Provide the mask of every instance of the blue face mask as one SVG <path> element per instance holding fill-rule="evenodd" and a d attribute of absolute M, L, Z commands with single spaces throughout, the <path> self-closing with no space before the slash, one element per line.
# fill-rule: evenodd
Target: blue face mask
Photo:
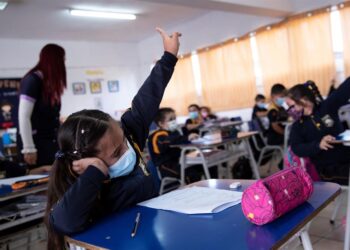
<path fill-rule="evenodd" d="M 265 103 L 257 103 L 257 107 L 261 109 L 267 109 L 268 107 L 269 106 Z"/>
<path fill-rule="evenodd" d="M 285 101 L 284 98 L 280 97 L 278 97 L 275 102 L 277 106 L 278 105 L 280 107 L 282 107 Z"/>
<path fill-rule="evenodd" d="M 136 163 L 136 154 L 134 150 L 128 141 L 127 142 L 128 150 L 122 155 L 118 161 L 109 167 L 109 175 L 111 179 L 114 178 L 128 175 L 133 170 Z"/>
<path fill-rule="evenodd" d="M 199 115 L 197 111 L 191 111 L 193 112 L 189 112 L 189 117 L 192 119 L 197 119 Z"/>

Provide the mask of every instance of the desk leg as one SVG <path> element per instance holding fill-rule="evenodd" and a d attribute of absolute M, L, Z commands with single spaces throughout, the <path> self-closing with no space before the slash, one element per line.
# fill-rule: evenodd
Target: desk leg
<path fill-rule="evenodd" d="M 186 165 L 185 161 L 186 155 L 187 150 L 184 147 L 181 151 L 180 162 L 180 176 L 181 186 L 187 185 L 185 183 L 185 171 Z"/>
<path fill-rule="evenodd" d="M 309 236 L 309 233 L 308 233 L 311 222 L 309 222 L 305 227 L 301 233 L 300 235 L 302 242 L 302 243 L 304 250 L 313 250 L 312 244 Z"/>
<path fill-rule="evenodd" d="M 255 160 L 254 155 L 249 144 L 249 140 L 247 138 L 242 141 L 245 143 L 246 149 L 248 152 L 250 162 L 253 174 L 256 179 L 260 179 L 260 176 L 257 164 Z"/>
<path fill-rule="evenodd" d="M 350 189 L 348 189 L 347 209 L 346 220 L 345 240 L 344 243 L 344 250 L 349 250 L 350 248 Z M 349 173 L 349 188 L 350 186 L 350 171 Z"/>

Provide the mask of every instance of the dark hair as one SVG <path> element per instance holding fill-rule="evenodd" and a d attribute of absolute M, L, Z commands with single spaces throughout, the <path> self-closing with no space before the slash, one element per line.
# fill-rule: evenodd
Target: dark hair
<path fill-rule="evenodd" d="M 195 104 L 190 104 L 188 107 L 189 110 L 191 107 L 195 107 L 197 110 L 201 110 L 200 109 L 199 105 Z"/>
<path fill-rule="evenodd" d="M 72 168 L 72 161 L 87 157 L 92 157 L 96 156 L 98 152 L 96 146 L 101 137 L 105 134 L 109 126 L 109 122 L 113 119 L 107 114 L 98 110 L 83 110 L 70 115 L 60 128 L 58 134 L 58 142 L 61 156 L 54 161 L 50 175 L 47 194 L 48 199 L 45 216 L 45 221 L 48 231 L 48 238 L 47 249 L 65 249 L 63 236 L 56 233 L 50 224 L 49 221 L 50 212 L 53 206 L 60 200 L 71 185 L 75 182 L 77 177 Z"/>
<path fill-rule="evenodd" d="M 166 107 L 164 108 L 160 108 L 157 113 L 154 119 L 154 121 L 158 126 L 159 124 L 159 123 L 164 121 L 166 117 L 167 114 L 171 113 L 175 113 L 175 112 L 172 108 Z"/>
<path fill-rule="evenodd" d="M 316 83 L 310 80 L 303 84 L 298 84 L 292 87 L 288 92 L 288 96 L 296 102 L 299 103 L 302 98 L 307 100 L 311 102 L 315 105 L 319 105 L 323 100 L 323 98 L 319 91 L 318 86 L 317 88 Z"/>
<path fill-rule="evenodd" d="M 265 100 L 267 98 L 265 96 L 261 94 L 257 94 L 255 98 L 255 100 L 256 102 L 261 100 Z"/>
<path fill-rule="evenodd" d="M 280 83 L 277 83 L 273 85 L 271 89 L 271 95 L 273 95 L 284 94 L 286 91 L 286 89 L 284 85 Z"/>
<path fill-rule="evenodd" d="M 211 111 L 210 107 L 206 106 L 202 106 L 201 105 L 200 110 L 205 109 L 210 113 L 211 113 Z"/>
<path fill-rule="evenodd" d="M 30 74 L 38 70 L 42 72 L 43 76 L 43 87 L 42 92 L 43 100 L 52 105 L 56 104 L 60 104 L 63 92 L 67 85 L 66 75 L 65 60 L 65 50 L 61 46 L 54 44 L 46 44 L 42 49 L 40 53 L 39 60 L 36 66 L 29 71 L 26 75 Z"/>

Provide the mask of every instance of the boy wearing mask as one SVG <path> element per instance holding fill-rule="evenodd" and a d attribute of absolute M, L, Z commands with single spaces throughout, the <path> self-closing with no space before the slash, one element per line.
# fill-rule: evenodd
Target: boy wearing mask
<path fill-rule="evenodd" d="M 288 114 L 284 107 L 285 103 L 286 88 L 282 84 L 278 83 L 272 86 L 271 91 L 271 104 L 268 111 L 267 116 L 269 120 L 269 127 L 267 133 L 267 141 L 269 145 L 283 145 L 284 141 L 284 127 L 283 123 L 288 121 Z"/>
<path fill-rule="evenodd" d="M 179 162 L 181 151 L 179 148 L 175 148 L 169 147 L 173 144 L 180 144 L 187 143 L 191 140 L 198 138 L 198 135 L 194 133 L 189 134 L 188 136 L 184 136 L 180 134 L 178 130 L 178 126 L 176 122 L 176 115 L 174 110 L 170 108 L 160 108 L 155 118 L 155 122 L 159 128 L 159 129 L 152 133 L 149 138 L 149 149 L 153 163 L 157 166 L 163 178 L 164 177 L 171 177 L 180 178 L 180 166 Z M 194 166 L 189 168 L 185 170 L 186 177 L 186 181 L 189 183 L 201 180 L 200 165 L 197 171 L 198 166 Z"/>

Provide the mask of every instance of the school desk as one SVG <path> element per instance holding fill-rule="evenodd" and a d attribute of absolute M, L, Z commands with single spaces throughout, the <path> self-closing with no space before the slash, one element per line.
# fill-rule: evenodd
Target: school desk
<path fill-rule="evenodd" d="M 316 215 L 340 194 L 340 186 L 333 183 L 321 182 L 314 185 L 314 193 L 308 201 L 271 223 L 263 226 L 257 226 L 249 222 L 244 216 L 241 209 L 241 205 L 234 206 L 215 214 L 195 215 L 190 215 L 138 206 L 133 207 L 123 212 L 109 216 L 85 231 L 70 238 L 66 238 L 70 244 L 91 249 L 117 249 L 158 250 L 162 249 L 169 250 L 189 249 L 194 250 L 233 249 L 243 250 L 248 249 L 277 249 L 300 232 L 306 249 L 313 249 L 307 232 L 303 231 Z M 198 182 L 191 185 L 223 189 L 229 189 L 229 185 L 235 180 L 215 180 L 211 179 Z M 131 237 L 131 233 L 134 226 L 135 217 L 139 211 L 141 214 L 139 226 L 135 237 Z M 252 180 L 240 180 L 243 189 L 253 182 Z"/>
<path fill-rule="evenodd" d="M 206 180 L 211 178 L 209 171 L 210 167 L 218 166 L 219 164 L 233 160 L 243 155 L 248 155 L 253 173 L 256 179 L 260 178 L 259 170 L 249 143 L 249 138 L 257 134 L 259 132 L 253 131 L 251 132 L 239 132 L 235 138 L 223 138 L 222 141 L 214 143 L 192 143 L 172 145 L 171 147 L 177 147 L 181 149 L 180 162 L 181 168 L 181 172 L 180 176 L 182 185 L 186 184 L 185 183 L 185 169 L 193 165 L 202 165 Z M 246 150 L 237 150 L 237 143 L 242 142 Z M 212 150 L 217 148 L 223 146 L 226 150 Z M 227 173 L 229 173 L 229 168 L 227 168 Z M 188 154 L 193 151 L 195 153 Z"/>
<path fill-rule="evenodd" d="M 19 212 L 15 212 L 11 214 L 6 214 L 1 212 L 1 208 L 3 208 L 9 201 L 13 199 L 30 195 L 41 192 L 47 190 L 47 184 L 43 184 L 31 187 L 13 191 L 9 186 L 0 186 L 0 221 L 1 219 L 0 228 L 0 232 L 3 230 L 22 224 L 44 217 L 44 207 L 41 206 L 36 208 L 34 207 L 26 210 L 22 210 Z"/>

